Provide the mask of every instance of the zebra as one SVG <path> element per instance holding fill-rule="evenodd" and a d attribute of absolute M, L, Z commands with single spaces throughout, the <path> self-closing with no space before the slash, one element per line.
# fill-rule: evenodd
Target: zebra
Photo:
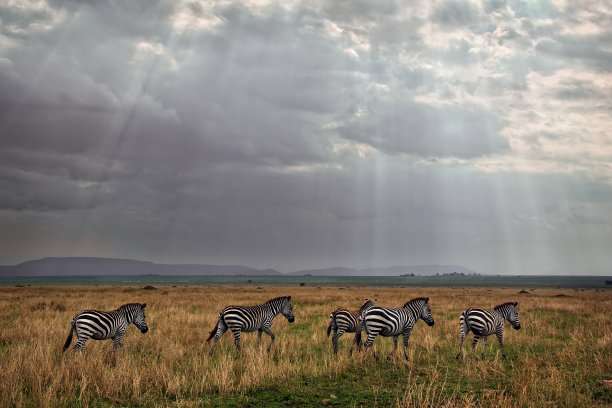
<path fill-rule="evenodd" d="M 352 354 L 354 344 L 356 344 L 359 351 L 361 348 L 361 339 L 362 323 L 360 318 L 366 310 L 373 306 L 376 302 L 376 298 L 374 301 L 367 299 L 366 301 L 359 310 L 348 310 L 344 308 L 339 308 L 333 311 L 330 315 L 330 321 L 327 330 L 327 336 L 329 337 L 333 329 L 332 341 L 334 354 L 337 354 L 338 346 L 338 340 L 345 332 L 350 333 L 356 333 L 350 349 L 350 354 Z"/>
<path fill-rule="evenodd" d="M 209 355 L 212 356 L 217 343 L 224 333 L 229 329 L 233 332 L 236 347 L 241 355 L 240 338 L 241 332 L 249 332 L 258 331 L 258 345 L 260 345 L 263 331 L 270 336 L 271 342 L 267 349 L 269 353 L 275 340 L 275 336 L 270 329 L 274 318 L 279 314 L 285 316 L 290 323 L 294 322 L 293 308 L 291 302 L 291 296 L 284 296 L 268 300 L 264 304 L 253 306 L 227 306 L 221 311 L 216 325 L 210 333 L 207 342 L 215 337 Z"/>
<path fill-rule="evenodd" d="M 400 308 L 389 308 L 374 306 L 368 309 L 362 317 L 363 322 L 363 326 L 367 334 L 367 339 L 365 343 L 365 350 L 372 347 L 376 336 L 393 337 L 394 348 L 389 356 L 389 358 L 396 352 L 398 337 L 402 333 L 404 341 L 404 356 L 407 361 L 408 357 L 406 350 L 411 331 L 419 318 L 423 319 L 429 326 L 433 326 L 435 322 L 428 303 L 430 298 L 422 297 L 418 297 L 407 302 Z M 375 350 L 374 357 L 378 359 Z"/>
<path fill-rule="evenodd" d="M 472 344 L 472 350 L 475 351 L 477 343 L 480 337 L 484 337 L 484 346 L 482 352 L 482 358 L 484 360 L 488 336 L 494 333 L 496 334 L 502 352 L 502 356 L 505 360 L 506 356 L 504 351 L 503 338 L 504 325 L 506 320 L 511 323 L 514 329 L 519 330 L 521 327 L 519 320 L 519 315 L 517 309 L 518 302 L 508 302 L 494 307 L 493 309 L 485 310 L 477 308 L 469 308 L 462 313 L 460 317 L 461 335 L 459 346 L 459 352 L 456 357 L 458 360 L 462 353 L 462 345 L 466 337 L 471 330 L 474 334 L 474 338 Z"/>
<path fill-rule="evenodd" d="M 86 310 L 79 312 L 72 320 L 70 330 L 62 352 L 66 352 L 72 341 L 73 334 L 76 330 L 78 340 L 73 347 L 70 354 L 72 356 L 77 350 L 81 350 L 84 356 L 86 356 L 85 342 L 89 339 L 100 340 L 111 339 L 114 341 L 113 346 L 113 350 L 123 346 L 122 339 L 129 325 L 133 323 L 143 334 L 148 331 L 148 327 L 144 310 L 147 303 L 129 303 L 121 306 L 117 309 L 113 311 L 108 311 Z"/>

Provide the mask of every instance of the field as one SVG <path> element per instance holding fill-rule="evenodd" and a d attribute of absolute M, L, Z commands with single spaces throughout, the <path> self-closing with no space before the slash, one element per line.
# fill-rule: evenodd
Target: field
<path fill-rule="evenodd" d="M 612 292 L 608 290 L 536 289 L 520 294 L 517 288 L 372 287 L 324 287 L 263 285 L 156 286 L 157 290 L 143 290 L 141 286 L 62 286 L 0 287 L 0 407 L 61 406 L 172 406 L 181 407 L 214 406 L 262 407 L 277 406 L 378 406 L 419 407 L 612 406 L 612 391 L 603 385 L 604 380 L 612 379 Z M 352 334 L 341 337 L 338 356 L 334 356 L 326 333 L 329 313 L 338 306 L 359 307 L 365 297 L 378 299 L 378 305 L 397 306 L 416 296 L 428 296 L 436 324 L 432 328 L 420 321 L 413 331 L 408 348 L 409 362 L 399 354 L 389 360 L 356 353 L 348 355 Z M 280 315 L 272 327 L 277 339 L 269 355 L 264 351 L 270 339 L 264 334 L 262 349 L 258 349 L 255 332 L 242 335 L 243 355 L 240 359 L 229 333 L 222 338 L 212 358 L 208 357 L 210 345 L 205 341 L 222 307 L 228 304 L 257 304 L 280 295 L 292 295 L 296 321 L 291 325 Z M 110 311 L 123 303 L 146 302 L 149 332 L 143 335 L 132 325 L 124 338 L 125 347 L 113 354 L 111 341 L 89 341 L 87 361 L 80 354 L 72 358 L 61 352 L 73 316 L 85 307 Z M 459 334 L 458 315 L 469 306 L 491 307 L 507 301 L 518 301 L 522 330 L 516 331 L 507 324 L 504 339 L 508 360 L 503 360 L 496 340 L 491 337 L 484 361 L 470 352 L 471 334 L 464 344 L 464 359 L 455 361 Z M 383 356 L 391 352 L 392 340 L 378 337 L 374 347 Z"/>

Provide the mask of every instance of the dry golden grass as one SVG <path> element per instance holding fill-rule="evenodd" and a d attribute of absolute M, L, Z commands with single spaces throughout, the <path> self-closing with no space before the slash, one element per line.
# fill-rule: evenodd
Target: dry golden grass
<path fill-rule="evenodd" d="M 268 286 L 163 287 L 153 291 L 124 287 L 67 287 L 0 288 L 0 406 L 179 406 L 184 407 L 218 405 L 236 406 L 310 405 L 373 406 L 508 406 L 609 406 L 612 402 L 612 392 L 604 388 L 601 381 L 612 378 L 612 292 L 537 289 L 528 295 L 517 295 L 518 289 L 383 288 L 377 287 L 323 288 Z M 410 360 L 405 362 L 400 353 L 389 361 L 376 362 L 371 356 L 348 355 L 352 334 L 341 337 L 338 357 L 333 355 L 330 339 L 326 335 L 329 313 L 338 306 L 358 308 L 364 298 L 377 298 L 379 305 L 397 307 L 416 296 L 428 296 L 437 325 L 428 327 L 420 321 L 412 332 L 408 352 Z M 131 326 L 123 340 L 125 347 L 113 354 L 111 341 L 89 341 L 87 361 L 77 354 L 72 358 L 61 352 L 73 315 L 86 308 L 110 310 L 129 302 L 146 302 L 149 331 L 145 336 Z M 224 335 L 211 359 L 207 354 L 211 345 L 205 341 L 223 306 L 230 304 L 254 305 L 280 295 L 292 295 L 296 320 L 292 325 L 279 315 L 271 328 L 278 338 L 269 356 L 264 350 L 270 339 L 264 334 L 261 350 L 257 346 L 256 333 L 242 335 L 243 358 L 239 358 L 230 333 Z M 496 339 L 491 337 L 484 362 L 470 352 L 471 334 L 464 344 L 464 359 L 455 362 L 459 333 L 458 315 L 469 306 L 491 307 L 510 300 L 518 301 L 523 330 L 515 331 L 507 324 L 504 340 L 509 360 L 502 361 Z M 383 356 L 391 351 L 391 339 L 378 337 L 374 345 Z M 569 297 L 555 297 L 562 292 Z"/>

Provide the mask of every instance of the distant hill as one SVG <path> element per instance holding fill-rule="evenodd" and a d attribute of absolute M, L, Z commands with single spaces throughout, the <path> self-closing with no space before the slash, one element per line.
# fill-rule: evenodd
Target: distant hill
<path fill-rule="evenodd" d="M 70 257 L 66 258 L 47 258 L 25 262 L 15 266 L 0 266 L 0 276 L 10 277 L 19 276 L 89 276 L 130 275 L 163 275 L 186 276 L 209 275 L 281 275 L 278 271 L 271 269 L 256 269 L 244 266 L 230 265 L 182 264 L 159 264 L 143 261 L 121 259 L 78 257 Z"/>
<path fill-rule="evenodd" d="M 321 269 L 305 270 L 288 273 L 288 275 L 315 276 L 396 276 L 413 274 L 417 276 L 432 276 L 438 274 L 442 275 L 447 274 L 475 274 L 475 272 L 460 265 L 419 265 L 417 266 L 395 266 L 384 268 L 376 268 L 358 269 L 339 267 Z"/>
<path fill-rule="evenodd" d="M 300 276 L 394 276 L 406 275 L 427 276 L 458 274 L 472 275 L 476 273 L 460 265 L 430 265 L 408 266 L 395 266 L 383 268 L 374 268 L 360 269 L 341 267 L 318 269 L 304 270 L 283 274 L 273 269 L 257 269 L 246 266 L 234 265 L 182 264 L 159 264 L 151 262 L 123 259 L 84 257 L 52 257 L 29 261 L 13 266 L 0 266 L 0 277 L 72 276 L 109 276 L 142 275 L 191 276 L 247 275 Z"/>

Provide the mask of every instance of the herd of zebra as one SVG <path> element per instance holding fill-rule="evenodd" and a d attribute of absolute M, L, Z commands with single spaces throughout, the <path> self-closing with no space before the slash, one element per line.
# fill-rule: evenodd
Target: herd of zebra
<path fill-rule="evenodd" d="M 352 353 L 354 344 L 361 350 L 362 340 L 362 331 L 366 332 L 365 350 L 372 348 L 376 336 L 392 337 L 394 346 L 391 355 L 396 353 L 398 337 L 403 334 L 404 356 L 408 360 L 406 350 L 410 334 L 416 322 L 421 318 L 431 327 L 435 323 L 429 304 L 429 297 L 419 297 L 409 301 L 399 308 L 392 308 L 376 306 L 376 300 L 367 300 L 359 310 L 337 309 L 330 314 L 330 320 L 327 332 L 328 337 L 333 331 L 332 340 L 334 354 L 338 349 L 338 339 L 345 333 L 356 333 L 349 353 Z M 69 334 L 62 351 L 69 349 L 75 331 L 78 339 L 72 349 L 71 354 L 79 350 L 85 355 L 85 343 L 90 337 L 96 340 L 113 339 L 113 350 L 123 346 L 121 340 L 130 324 L 134 324 L 143 334 L 149 331 L 144 310 L 147 304 L 130 303 L 108 312 L 92 310 L 86 310 L 79 313 L 72 320 Z M 270 329 L 275 317 L 281 314 L 291 323 L 295 320 L 290 296 L 276 297 L 256 306 L 229 306 L 221 310 L 216 325 L 210 333 L 207 342 L 214 338 L 209 354 L 212 355 L 219 340 L 228 329 L 232 332 L 236 348 L 241 352 L 240 341 L 241 332 L 258 332 L 258 344 L 261 344 L 261 337 L 264 332 L 272 338 L 267 350 L 269 352 L 276 338 Z M 508 302 L 487 310 L 476 308 L 469 308 L 460 315 L 461 334 L 457 359 L 461 356 L 463 343 L 470 330 L 474 335 L 472 347 L 473 352 L 480 337 L 484 337 L 483 359 L 487 345 L 488 335 L 496 334 L 504 358 L 506 358 L 503 343 L 504 324 L 507 320 L 516 330 L 520 329 L 519 315 L 517 309 L 517 302 Z"/>

